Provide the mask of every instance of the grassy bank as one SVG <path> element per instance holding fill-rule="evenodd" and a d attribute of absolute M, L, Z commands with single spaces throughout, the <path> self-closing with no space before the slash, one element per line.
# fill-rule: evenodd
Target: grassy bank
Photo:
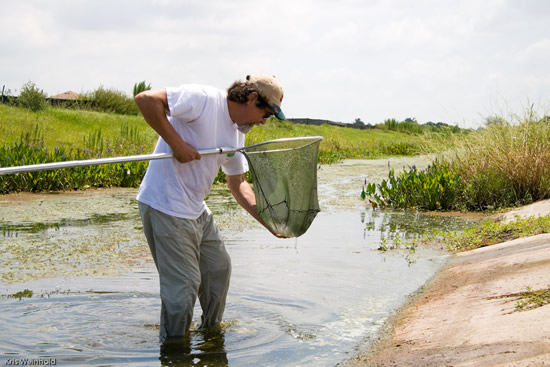
<path fill-rule="evenodd" d="M 529 204 L 535 201 L 550 198 L 550 117 L 540 118 L 530 111 L 525 117 L 512 122 L 502 119 L 453 143 L 453 149 L 432 163 L 426 170 L 420 171 L 413 167 L 396 174 L 392 171 L 387 179 L 380 183 L 366 183 L 363 193 L 363 198 L 369 198 L 373 205 L 397 208 L 413 208 L 435 210 L 490 211 Z"/>
<path fill-rule="evenodd" d="M 22 108 L 0 104 L 0 144 L 12 144 L 16 141 L 21 143 L 21 138 L 27 136 L 35 143 L 39 143 L 50 149 L 63 146 L 68 150 L 87 149 L 96 155 L 99 153 L 103 155 L 125 155 L 129 153 L 134 153 L 138 150 L 151 151 L 157 138 L 156 134 L 145 122 L 141 116 L 102 113 L 89 111 L 52 108 L 39 112 L 31 112 Z"/>
<path fill-rule="evenodd" d="M 125 115 L 52 108 L 39 112 L 33 112 L 13 106 L 0 105 L 0 143 L 7 144 L 19 141 L 24 134 L 31 134 L 38 129 L 45 146 L 51 149 L 63 145 L 69 149 L 87 149 L 95 154 L 112 155 L 106 148 L 115 149 L 115 155 L 129 154 L 126 150 L 135 151 L 136 145 L 145 152 L 151 152 L 157 139 L 157 135 L 145 122 L 141 116 Z M 391 155 L 411 155 L 435 151 L 440 148 L 442 140 L 439 135 L 426 139 L 426 136 L 381 129 L 362 130 L 325 125 L 318 126 L 294 124 L 284 121 L 271 120 L 261 127 L 255 127 L 247 136 L 246 144 L 253 144 L 272 139 L 290 137 L 319 135 L 325 137 L 320 147 L 321 163 L 327 163 L 346 158 L 373 158 Z M 98 152 L 100 144 L 103 148 Z"/>
<path fill-rule="evenodd" d="M 33 112 L 19 107 L 0 105 L 0 165 L 9 166 L 91 158 L 151 153 L 158 137 L 141 116 L 127 115 L 48 107 L 45 111 Z M 410 155 L 432 152 L 440 148 L 444 139 L 442 134 L 431 136 L 379 129 L 363 130 L 324 125 L 318 126 L 292 124 L 286 121 L 271 120 L 261 127 L 254 128 L 247 136 L 246 145 L 277 138 L 319 135 L 325 137 L 320 146 L 319 163 L 333 163 L 346 158 L 375 158 L 392 155 Z M 144 162 L 121 165 L 99 166 L 61 171 L 42 172 L 5 176 L 0 176 L 0 192 L 78 189 L 88 187 L 137 186 L 146 168 Z"/>

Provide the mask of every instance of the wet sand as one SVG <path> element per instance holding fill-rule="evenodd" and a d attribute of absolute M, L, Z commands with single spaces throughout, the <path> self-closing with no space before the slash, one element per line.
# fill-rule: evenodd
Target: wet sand
<path fill-rule="evenodd" d="M 528 286 L 533 290 L 550 287 L 550 234 L 542 234 L 456 254 L 442 270 L 389 319 L 379 340 L 348 363 L 353 366 L 550 366 L 550 304 L 531 310 L 518 312 L 516 308 L 518 299 L 513 294 L 526 291 Z M 526 217 L 550 214 L 550 199 L 499 216 L 499 220 L 509 220 L 515 216 Z"/>

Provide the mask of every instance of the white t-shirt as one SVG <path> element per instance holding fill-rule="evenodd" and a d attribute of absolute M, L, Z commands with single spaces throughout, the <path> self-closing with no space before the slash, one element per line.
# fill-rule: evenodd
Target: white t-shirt
<path fill-rule="evenodd" d="M 164 213 L 181 218 L 196 219 L 207 209 L 204 199 L 209 193 L 214 180 L 221 166 L 224 173 L 234 175 L 245 173 L 248 169 L 247 161 L 241 152 L 231 157 L 221 154 L 202 156 L 200 160 L 196 160 L 183 164 L 174 159 L 151 160 L 139 189 L 137 200 Z M 221 147 L 244 147 L 244 136 L 230 118 L 225 92 L 215 88 L 199 85 L 183 85 L 177 88 L 166 88 L 169 111 L 166 112 L 169 121 L 184 141 L 194 146 L 197 150 Z M 155 148 L 154 153 L 172 153 L 172 148 L 160 137 Z"/>

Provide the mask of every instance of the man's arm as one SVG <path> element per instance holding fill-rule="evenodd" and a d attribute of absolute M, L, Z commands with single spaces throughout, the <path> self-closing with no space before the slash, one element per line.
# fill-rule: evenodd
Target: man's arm
<path fill-rule="evenodd" d="M 256 205 L 256 201 L 254 193 L 250 185 L 245 179 L 243 174 L 239 175 L 227 176 L 227 184 L 237 202 L 260 223 L 267 229 L 275 236 L 279 238 L 287 238 L 287 237 L 277 233 L 267 226 L 263 219 L 257 214 Z"/>
<path fill-rule="evenodd" d="M 168 105 L 166 91 L 165 89 L 157 89 L 142 92 L 135 96 L 135 101 L 145 120 L 166 142 L 172 149 L 174 157 L 182 163 L 188 162 L 196 159 L 200 159 L 200 153 L 191 145 L 183 141 L 181 137 L 177 133 L 166 117 L 166 110 L 168 110 Z"/>

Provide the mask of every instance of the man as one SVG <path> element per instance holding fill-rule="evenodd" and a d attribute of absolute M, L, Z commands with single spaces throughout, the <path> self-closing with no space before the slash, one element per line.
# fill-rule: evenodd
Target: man
<path fill-rule="evenodd" d="M 182 336 L 189 330 L 197 295 L 203 311 L 201 328 L 208 328 L 220 322 L 224 311 L 231 270 L 231 261 L 211 214 L 204 201 L 221 166 L 227 177 L 227 184 L 237 202 L 277 237 L 284 237 L 268 228 L 256 212 L 256 203 L 253 190 L 243 177 L 249 166 L 243 155 L 237 152 L 232 158 L 224 155 L 212 155 L 201 157 L 198 150 L 225 146 L 234 147 L 244 147 L 244 134 L 256 124 L 263 124 L 272 115 L 286 119 L 280 108 L 283 96 L 281 84 L 272 76 L 259 74 L 247 76 L 246 81 L 237 81 L 226 92 L 204 85 L 183 85 L 179 87 L 146 91 L 136 95 L 135 100 L 146 121 L 160 136 L 154 153 L 172 153 L 175 159 L 151 161 L 138 193 L 137 198 L 146 237 L 156 266 L 159 273 L 161 302 L 160 333 L 161 340 L 174 336 Z"/>

